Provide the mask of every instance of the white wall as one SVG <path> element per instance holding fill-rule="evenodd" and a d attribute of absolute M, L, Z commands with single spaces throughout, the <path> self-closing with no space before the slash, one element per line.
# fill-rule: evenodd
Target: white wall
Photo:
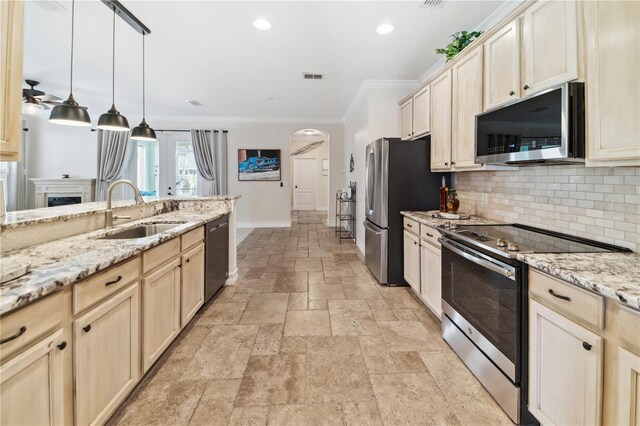
<path fill-rule="evenodd" d="M 147 120 L 155 129 L 180 129 L 199 128 L 228 130 L 229 149 L 228 153 L 229 193 L 243 196 L 238 203 L 238 227 L 285 226 L 290 225 L 290 165 L 287 160 L 290 156 L 290 135 L 301 129 L 314 128 L 329 134 L 329 158 L 332 169 L 330 173 L 329 192 L 334 193 L 343 186 L 345 178 L 343 166 L 344 150 L 344 125 L 340 123 L 321 123 L 251 122 L 247 119 L 229 119 L 213 117 L 157 117 L 149 116 Z M 97 154 L 96 134 L 88 129 L 50 124 L 45 116 L 29 121 L 29 177 L 59 177 L 63 172 L 78 177 L 96 177 Z M 239 182 L 237 174 L 237 150 L 241 148 L 281 149 L 282 169 L 282 182 Z M 329 223 L 335 222 L 335 199 L 328 197 Z M 92 117 L 94 124 L 98 117 Z"/>
<path fill-rule="evenodd" d="M 345 186 L 351 181 L 355 181 L 357 185 L 356 218 L 356 237 L 359 248 L 364 252 L 364 211 L 365 153 L 366 145 L 381 137 L 400 137 L 400 110 L 398 101 L 409 93 L 415 86 L 415 82 L 374 82 L 364 81 L 343 118 L 345 129 L 345 159 L 346 177 L 344 181 Z M 348 172 L 349 156 L 353 153 L 355 166 L 353 172 Z"/>
<path fill-rule="evenodd" d="M 301 148 L 311 143 L 322 141 L 324 142 L 317 148 L 309 152 L 295 156 L 290 156 L 290 160 L 292 171 L 293 167 L 294 158 L 316 158 L 316 210 L 327 210 L 328 206 L 328 200 L 329 196 L 328 185 L 330 176 L 323 175 L 322 164 L 324 159 L 328 159 L 329 143 L 328 139 L 326 135 L 315 136 L 303 135 L 295 135 L 291 137 L 291 152 Z M 291 173 L 290 185 L 293 187 L 293 173 Z M 341 161 L 337 167 L 342 167 Z M 292 197 L 292 208 L 293 206 L 293 195 Z"/>

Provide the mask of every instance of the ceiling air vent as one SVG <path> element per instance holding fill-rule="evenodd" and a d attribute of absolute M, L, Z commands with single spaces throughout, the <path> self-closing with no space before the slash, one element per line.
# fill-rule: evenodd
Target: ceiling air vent
<path fill-rule="evenodd" d="M 444 1 L 445 0 L 423 0 L 423 6 L 428 7 L 440 7 L 443 5 Z"/>
<path fill-rule="evenodd" d="M 324 76 L 323 74 L 319 74 L 309 73 L 305 72 L 304 74 L 303 72 L 303 78 L 309 80 L 321 80 L 325 77 Z"/>
<path fill-rule="evenodd" d="M 186 102 L 193 106 L 201 106 L 203 105 L 200 101 L 193 99 L 195 100 L 186 100 Z"/>

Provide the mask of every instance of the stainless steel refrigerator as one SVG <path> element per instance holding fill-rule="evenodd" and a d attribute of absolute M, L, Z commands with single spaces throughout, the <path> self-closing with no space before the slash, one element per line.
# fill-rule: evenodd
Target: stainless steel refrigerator
<path fill-rule="evenodd" d="M 430 168 L 430 141 L 428 137 L 424 139 L 412 141 L 402 141 L 398 138 L 381 138 L 366 146 L 365 167 L 366 171 L 365 188 L 365 254 L 367 266 L 380 283 L 391 285 L 408 285 L 403 277 L 403 221 L 400 211 L 416 211 L 437 210 L 439 206 L 439 193 L 442 177 L 446 177 L 447 186 L 451 186 L 451 173 L 431 173 Z"/>

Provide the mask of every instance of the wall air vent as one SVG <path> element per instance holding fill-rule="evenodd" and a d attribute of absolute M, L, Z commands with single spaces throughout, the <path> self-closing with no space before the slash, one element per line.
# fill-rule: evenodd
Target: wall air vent
<path fill-rule="evenodd" d="M 444 0 L 423 0 L 423 6 L 428 7 L 442 7 Z"/>
<path fill-rule="evenodd" d="M 193 99 L 195 100 L 186 100 L 186 102 L 193 106 L 201 106 L 203 105 L 200 101 Z"/>
<path fill-rule="evenodd" d="M 325 77 L 324 76 L 323 74 L 319 74 L 309 73 L 305 72 L 304 74 L 303 72 L 303 78 L 309 80 L 321 80 Z"/>

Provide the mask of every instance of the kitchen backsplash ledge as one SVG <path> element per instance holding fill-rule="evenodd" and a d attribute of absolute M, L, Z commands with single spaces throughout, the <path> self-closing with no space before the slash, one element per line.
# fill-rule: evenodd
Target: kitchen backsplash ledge
<path fill-rule="evenodd" d="M 514 223 L 519 223 L 623 246 L 637 252 L 640 247 L 640 167 L 588 168 L 581 165 L 529 167 L 511 171 L 464 172 L 456 173 L 455 184 L 461 203 L 461 211 L 479 215 L 491 219 Z"/>

